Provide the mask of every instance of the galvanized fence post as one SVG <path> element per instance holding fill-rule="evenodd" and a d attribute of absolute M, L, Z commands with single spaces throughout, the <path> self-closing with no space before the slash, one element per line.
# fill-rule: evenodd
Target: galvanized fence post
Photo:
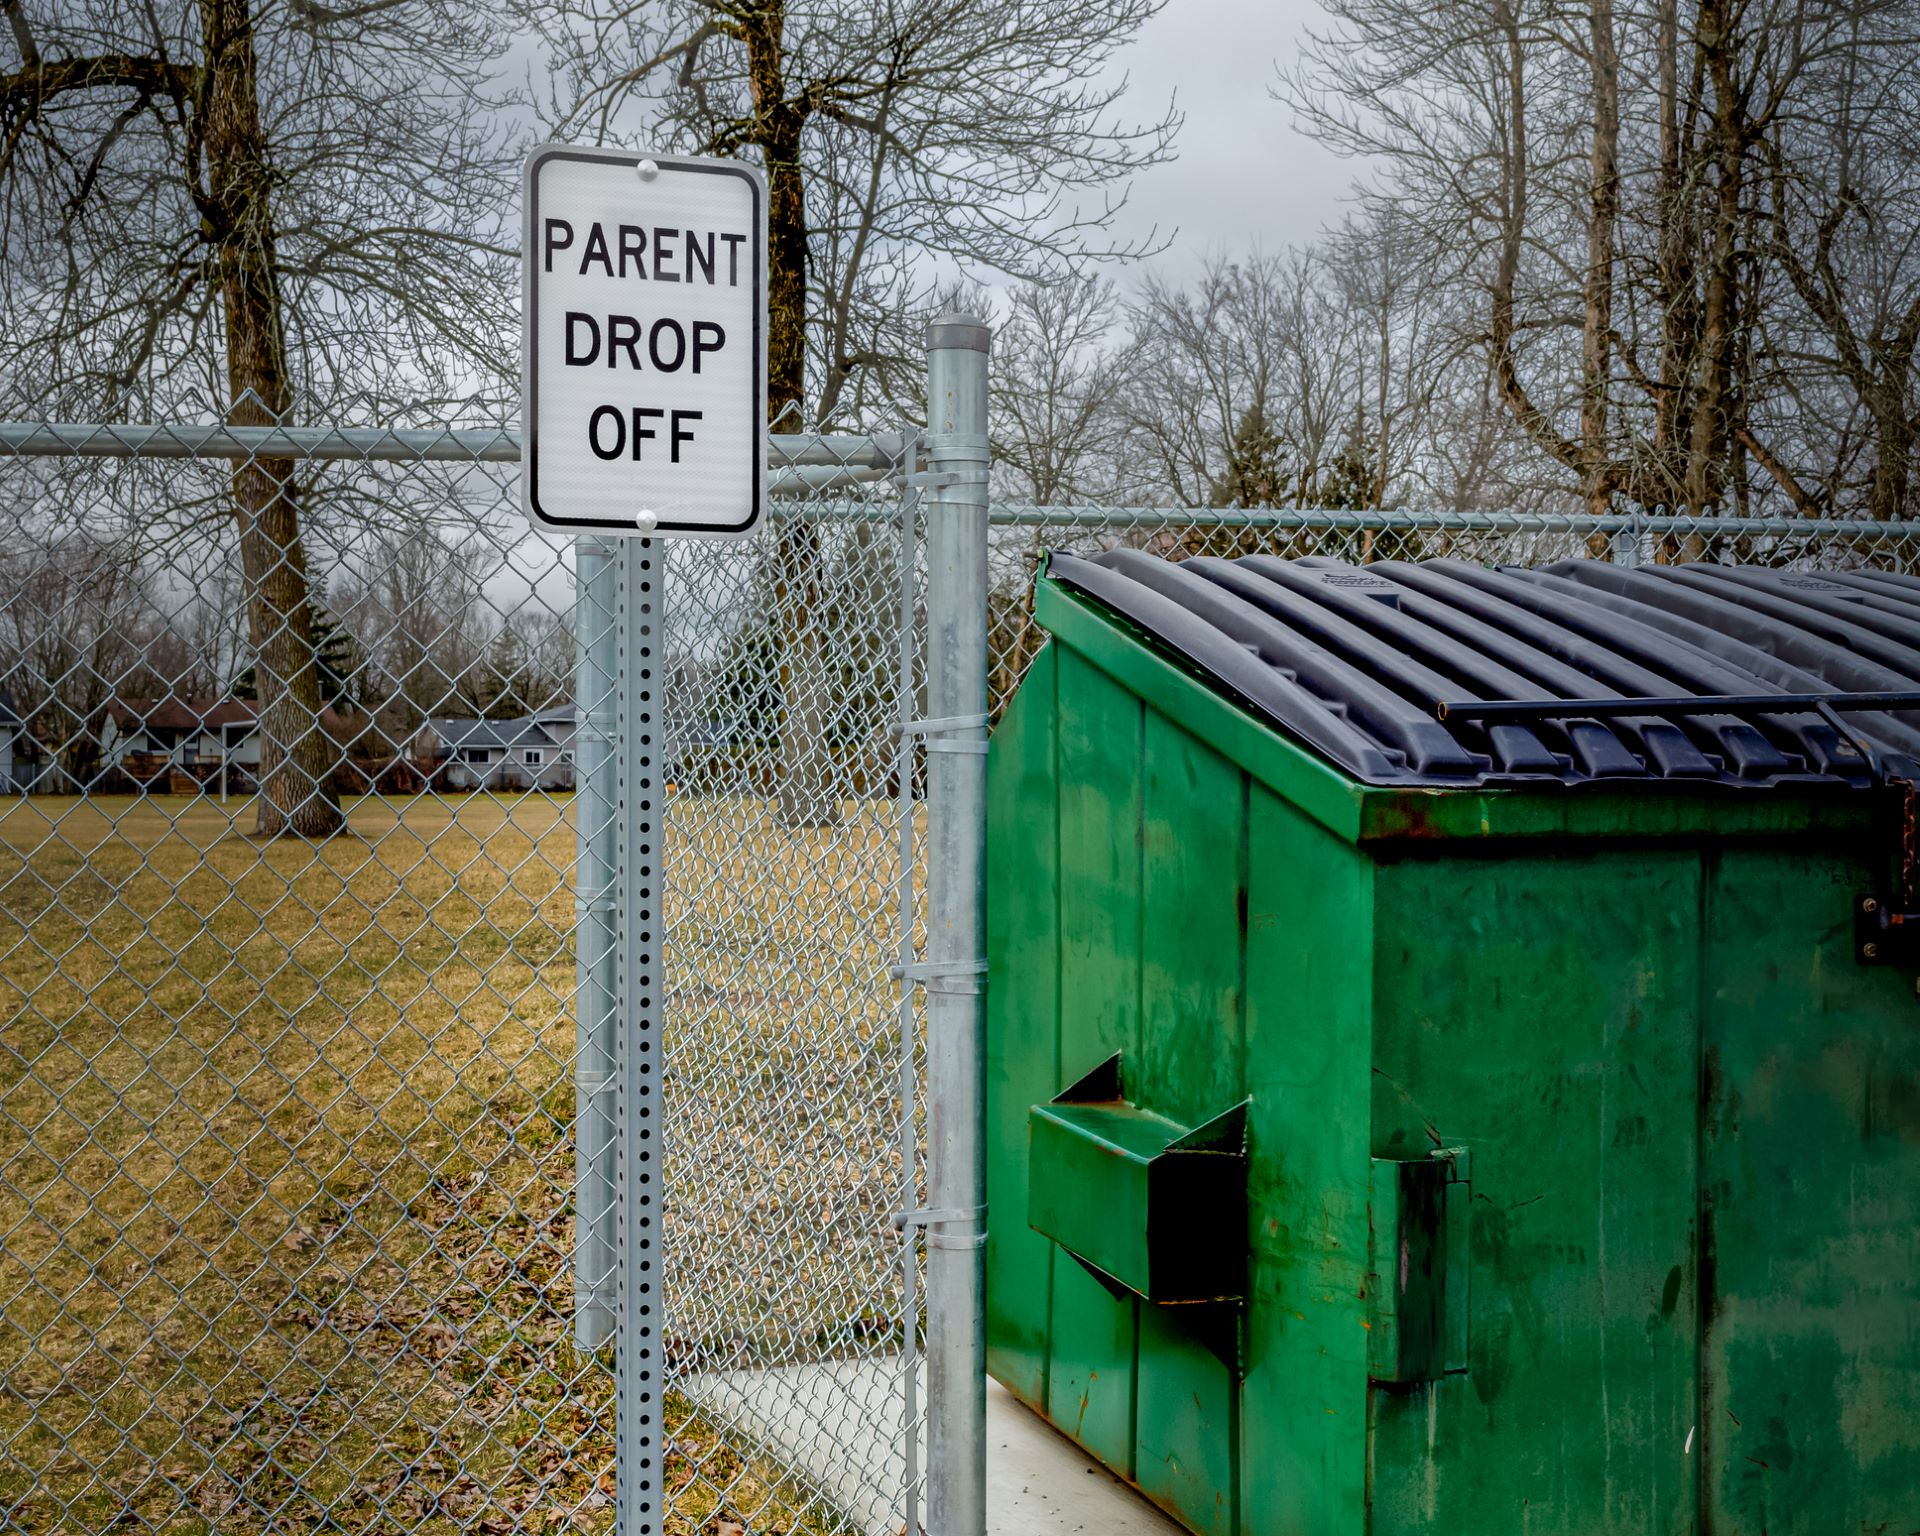
<path fill-rule="evenodd" d="M 970 314 L 947 314 L 932 320 L 927 331 L 926 537 L 928 556 L 928 717 L 919 727 L 927 748 L 928 939 L 922 975 L 927 995 L 928 1159 L 927 1263 L 929 1414 L 928 1514 L 931 1536 L 981 1536 L 985 1528 L 985 1429 L 983 1049 L 984 837 L 987 704 L 988 388 L 989 326 Z"/>
<path fill-rule="evenodd" d="M 575 836 L 576 966 L 574 1334 L 577 1348 L 594 1351 L 613 1340 L 616 1304 L 615 1105 L 617 1059 L 615 930 L 616 804 L 613 746 L 616 716 L 618 567 L 614 542 L 585 536 L 576 540 Z"/>

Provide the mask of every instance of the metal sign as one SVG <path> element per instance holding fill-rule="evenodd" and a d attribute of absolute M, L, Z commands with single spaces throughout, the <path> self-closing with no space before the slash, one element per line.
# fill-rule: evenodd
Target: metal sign
<path fill-rule="evenodd" d="M 531 152 L 524 169 L 523 316 L 523 505 L 535 524 L 577 533 L 741 535 L 756 526 L 766 495 L 766 299 L 764 182 L 756 168 L 734 161 L 546 145 Z"/>

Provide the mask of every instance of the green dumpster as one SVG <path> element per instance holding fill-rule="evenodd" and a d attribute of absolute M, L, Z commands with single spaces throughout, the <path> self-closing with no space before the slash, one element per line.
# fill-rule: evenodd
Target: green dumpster
<path fill-rule="evenodd" d="M 1906 1533 L 1920 1530 L 1920 1034 L 1913 780 L 1920 777 L 1920 582 L 1885 572 L 1801 575 L 1736 567 L 1486 569 L 1466 564 L 1156 558 L 1123 550 L 1092 560 L 1052 555 L 1037 586 L 1036 616 L 1050 636 L 995 731 L 988 772 L 988 1345 L 992 1374 L 1085 1449 L 1203 1536 Z"/>

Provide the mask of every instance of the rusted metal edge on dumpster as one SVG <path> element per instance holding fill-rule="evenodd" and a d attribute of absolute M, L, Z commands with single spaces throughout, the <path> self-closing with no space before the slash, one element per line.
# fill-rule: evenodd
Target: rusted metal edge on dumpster
<path fill-rule="evenodd" d="M 1035 620 L 1055 638 L 1343 840 L 1354 844 L 1468 839 L 1625 837 L 1655 839 L 1704 834 L 1740 838 L 1869 833 L 1876 823 L 1872 796 L 1838 787 L 1782 788 L 1765 793 L 1708 786 L 1639 786 L 1625 792 L 1589 785 L 1544 785 L 1539 789 L 1381 788 L 1361 785 L 1258 719 L 1163 652 L 1123 620 L 1042 576 L 1036 587 Z"/>
<path fill-rule="evenodd" d="M 1704 788 L 1610 791 L 1577 786 L 1561 789 L 1452 792 L 1432 789 L 1366 791 L 1357 841 L 1364 843 L 1477 838 L 1625 838 L 1660 840 L 1689 836 L 1748 838 L 1867 834 L 1876 826 L 1872 798 L 1862 791 L 1845 789 L 1746 791 Z"/>

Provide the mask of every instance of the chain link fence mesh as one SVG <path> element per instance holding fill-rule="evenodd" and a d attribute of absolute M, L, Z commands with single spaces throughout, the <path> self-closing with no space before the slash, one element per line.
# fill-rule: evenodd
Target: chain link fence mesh
<path fill-rule="evenodd" d="M 575 1337 L 576 731 L 573 546 L 526 532 L 509 428 L 478 407 L 451 421 L 337 418 L 238 446 L 217 427 L 11 426 L 0 444 L 0 957 L 0 1527 L 34 1531 L 602 1531 L 613 1524 L 612 1354 Z M 903 1352 L 919 1332 L 893 1213 L 907 1197 L 914 1034 L 899 991 L 901 816 L 891 728 L 903 695 L 900 491 L 885 477 L 834 486 L 831 442 L 784 495 L 765 537 L 673 550 L 670 703 L 667 1269 L 671 1318 L 666 1529 L 825 1532 L 903 1524 Z M 261 794 L 344 822 L 337 835 L 256 837 Z M 796 806 L 781 723 L 796 710 L 815 722 Z M 240 518 L 284 515 L 265 565 L 243 560 Z M 269 642 L 295 621 L 307 627 L 312 674 L 292 677 Z M 799 1439 L 796 1405 L 835 1414 L 839 1439 Z M 799 665 L 786 634 L 818 637 Z"/>
<path fill-rule="evenodd" d="M 607 1350 L 579 1347 L 574 1287 L 579 979 L 576 776 L 594 701 L 575 697 L 574 547 L 525 531 L 510 428 L 473 406 L 412 421 L 370 409 L 238 447 L 215 426 L 0 428 L 0 1120 L 0 1525 L 25 1531 L 606 1531 L 613 1521 L 612 1383 Z M 924 581 L 913 500 L 884 472 L 850 488 L 821 439 L 754 540 L 669 550 L 667 1149 L 668 1531 L 884 1534 L 918 1526 L 916 1248 L 892 1217 L 920 1205 L 920 1014 L 893 972 L 914 948 L 919 771 L 895 727 L 920 712 Z M 989 685 L 997 714 L 1038 648 L 1030 588 L 1042 551 L 1132 545 L 1179 557 L 1251 553 L 1523 563 L 1703 559 L 1914 570 L 1920 530 L 1898 525 L 994 506 Z M 289 522 L 249 570 L 237 535 L 236 474 L 262 473 Z M 338 835 L 255 837 L 263 785 L 287 809 L 339 806 Z M 303 586 L 311 675 L 292 679 L 264 641 L 289 622 Z M 286 740 L 285 696 L 308 689 L 299 741 Z"/>

